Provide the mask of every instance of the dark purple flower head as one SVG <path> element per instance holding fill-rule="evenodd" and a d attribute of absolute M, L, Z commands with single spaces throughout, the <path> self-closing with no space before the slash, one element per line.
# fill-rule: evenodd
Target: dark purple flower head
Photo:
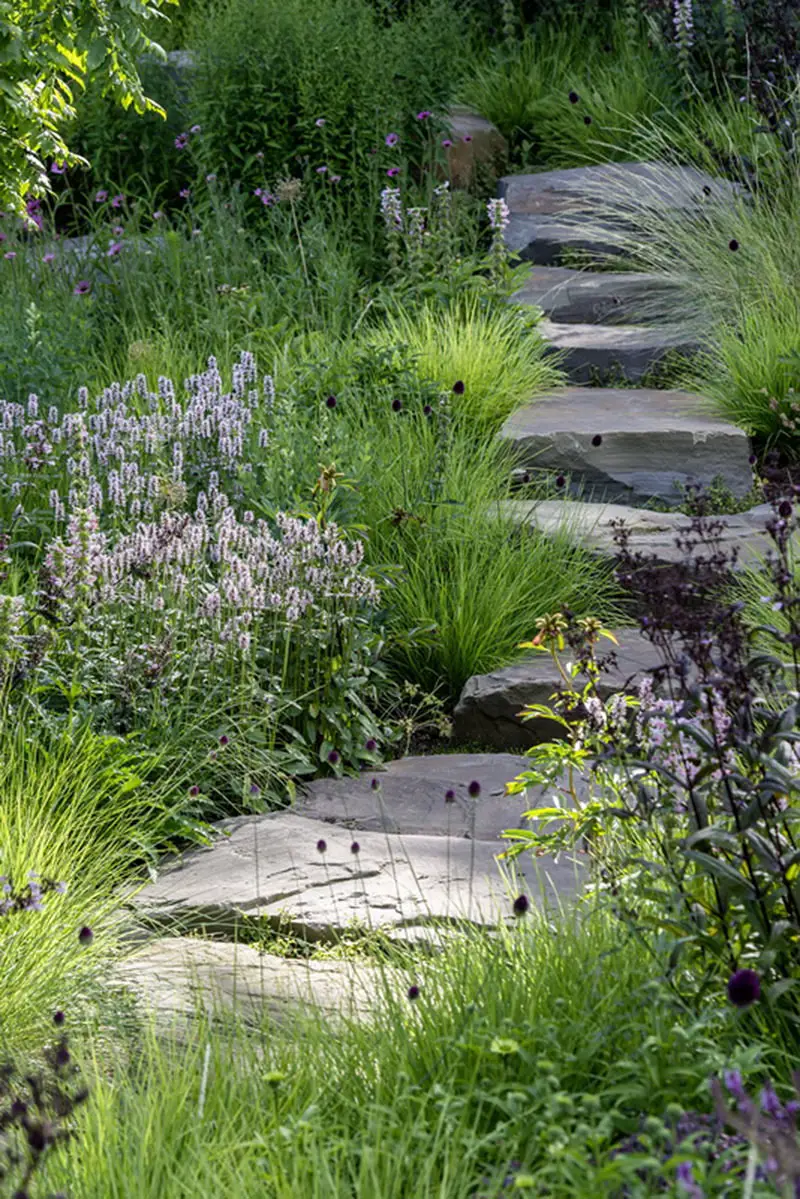
<path fill-rule="evenodd" d="M 592 439 L 592 447 L 599 447 L 602 443 L 602 436 L 599 434 L 595 434 Z"/>
<path fill-rule="evenodd" d="M 441 143 L 442 147 L 446 149 L 452 147 L 453 143 L 451 139 L 447 138 L 444 138 Z"/>
<path fill-rule="evenodd" d="M 89 945 L 93 939 L 94 934 L 91 928 L 87 926 L 81 927 L 78 938 L 81 945 Z"/>
<path fill-rule="evenodd" d="M 388 177 L 396 177 L 400 172 L 400 168 L 395 166 L 388 168 L 386 173 Z"/>
<path fill-rule="evenodd" d="M 571 104 L 575 104 L 579 102 L 579 97 L 578 93 L 572 90 L 568 94 L 568 99 Z"/>
<path fill-rule="evenodd" d="M 326 404 L 327 408 L 332 409 L 336 408 L 337 402 L 335 395 L 329 395 L 326 400 Z"/>
<path fill-rule="evenodd" d="M 97 191 L 94 198 L 96 203 L 101 203 L 108 199 L 108 193 L 106 189 L 102 189 Z"/>
<path fill-rule="evenodd" d="M 59 1009 L 54 1013 L 53 1018 L 54 1023 L 59 1027 L 63 1025 L 65 1021 L 65 1015 L 63 1011 Z"/>
<path fill-rule="evenodd" d="M 367 752 L 372 753 L 376 752 L 377 746 L 377 742 L 375 738 L 369 738 L 366 742 L 366 748 Z"/>
<path fill-rule="evenodd" d="M 514 901 L 513 905 L 513 909 L 515 916 L 522 916 L 528 912 L 530 905 L 528 897 L 524 894 L 520 894 Z"/>
<path fill-rule="evenodd" d="M 220 746 L 226 746 L 229 742 L 228 736 L 223 734 L 219 738 L 219 742 Z"/>
<path fill-rule="evenodd" d="M 88 294 L 91 290 L 91 283 L 86 280 L 82 280 L 77 283 L 73 289 L 73 294 L 81 296 Z"/>
<path fill-rule="evenodd" d="M 111 203 L 112 207 L 116 209 L 120 208 L 123 204 L 125 200 L 125 195 L 120 193 L 116 195 L 112 198 Z"/>
<path fill-rule="evenodd" d="M 107 257 L 115 257 L 121 252 L 122 246 L 122 242 L 118 241 L 114 241 L 111 245 L 106 253 Z"/>
<path fill-rule="evenodd" d="M 423 409 L 423 414 L 427 417 L 431 416 L 433 412 L 433 408 L 430 404 L 426 404 Z"/>
<path fill-rule="evenodd" d="M 473 798 L 477 798 L 481 792 L 481 786 L 479 782 L 473 779 L 468 786 L 468 794 Z"/>
<path fill-rule="evenodd" d="M 583 116 L 583 123 L 587 126 L 592 125 L 592 118 L 588 114 Z"/>
<path fill-rule="evenodd" d="M 340 756 L 339 752 L 335 749 L 331 749 L 328 754 L 327 757 L 329 763 L 334 766 L 338 764 L 340 760 Z"/>
<path fill-rule="evenodd" d="M 327 842 L 323 839 L 318 839 L 316 846 L 317 850 L 320 854 L 324 854 L 327 849 Z"/>
<path fill-rule="evenodd" d="M 739 247 L 739 242 L 735 239 L 731 239 L 728 244 L 728 248 L 732 251 L 737 251 Z"/>
<path fill-rule="evenodd" d="M 792 515 L 793 509 L 792 504 L 787 500 L 783 500 L 780 504 L 778 510 L 779 514 L 782 518 L 787 519 Z"/>
<path fill-rule="evenodd" d="M 723 1078 L 724 1085 L 731 1095 L 738 1100 L 746 1099 L 746 1094 L 740 1072 L 735 1070 L 729 1070 L 724 1073 Z"/>
<path fill-rule="evenodd" d="M 563 475 L 559 474 L 555 480 L 555 484 L 557 488 L 564 488 L 566 480 Z"/>
<path fill-rule="evenodd" d="M 387 134 L 385 138 L 385 142 L 386 146 L 392 148 L 398 144 L 399 140 L 398 134 L 392 132 Z"/>
<path fill-rule="evenodd" d="M 462 137 L 462 142 L 466 143 L 470 143 L 473 139 L 471 135 L 467 134 Z"/>
<path fill-rule="evenodd" d="M 176 137 L 174 141 L 175 148 L 182 151 L 188 145 L 189 139 L 189 133 L 183 132 Z"/>
<path fill-rule="evenodd" d="M 426 120 L 431 117 L 432 113 L 428 110 L 422 110 L 416 114 L 416 118 L 418 121 L 422 121 Z"/>
<path fill-rule="evenodd" d="M 454 789 L 451 788 L 446 791 L 445 796 L 445 802 L 449 804 L 455 802 L 456 798 L 456 793 Z"/>
<path fill-rule="evenodd" d="M 65 161 L 54 161 L 50 167 L 50 172 L 56 175 L 61 175 L 65 173 L 67 168 Z"/>
<path fill-rule="evenodd" d="M 399 398 L 395 398 L 392 402 L 391 406 L 393 411 L 397 413 L 402 410 L 402 402 Z"/>
<path fill-rule="evenodd" d="M 465 390 L 465 385 L 463 381 L 457 380 L 453 385 L 452 389 L 454 394 L 459 395 L 463 395 Z"/>
<path fill-rule="evenodd" d="M 736 1007 L 747 1007 L 759 999 L 760 995 L 760 979 L 758 974 L 750 969 L 744 968 L 735 972 L 729 980 L 727 990 L 729 999 Z"/>
<path fill-rule="evenodd" d="M 373 777 L 371 781 L 371 789 L 376 792 L 380 786 L 379 780 L 377 778 Z"/>
<path fill-rule="evenodd" d="M 200 793 L 200 789 L 199 785 L 193 785 L 190 789 L 190 796 L 198 796 Z"/>
<path fill-rule="evenodd" d="M 353 855 L 359 854 L 360 850 L 360 845 L 358 841 L 353 841 L 350 846 L 350 850 Z"/>
<path fill-rule="evenodd" d="M 409 999 L 413 1001 L 419 998 L 420 990 L 419 985 L 413 984 L 408 988 L 407 994 Z"/>
<path fill-rule="evenodd" d="M 748 460 L 748 461 L 751 466 L 755 465 L 757 461 L 757 456 L 754 454 L 750 454 Z"/>
<path fill-rule="evenodd" d="M 250 786 L 250 794 L 253 796 L 258 796 L 261 792 L 261 788 L 257 783 L 253 782 Z"/>

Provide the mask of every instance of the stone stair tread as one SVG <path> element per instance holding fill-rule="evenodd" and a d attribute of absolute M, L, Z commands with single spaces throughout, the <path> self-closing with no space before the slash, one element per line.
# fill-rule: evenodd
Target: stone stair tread
<path fill-rule="evenodd" d="M 559 363 L 571 382 L 580 384 L 591 383 L 594 374 L 605 376 L 618 369 L 629 382 L 640 381 L 668 352 L 690 356 L 702 348 L 697 336 L 682 325 L 666 324 L 649 326 L 616 324 L 565 324 L 555 322 L 544 317 L 537 327 L 545 341 L 545 353 L 559 357 Z"/>
<path fill-rule="evenodd" d="M 226 819 L 215 826 L 219 835 L 210 847 L 197 848 L 166 864 L 157 880 L 129 899 L 138 921 L 173 934 L 199 928 L 228 937 L 246 920 L 258 919 L 311 940 L 334 941 L 356 920 L 399 941 L 439 939 L 441 925 L 471 924 L 489 928 L 513 921 L 508 886 L 496 858 L 507 845 L 499 835 L 506 826 L 519 827 L 526 797 L 504 798 L 498 790 L 527 767 L 524 758 L 481 755 L 439 755 L 386 765 L 379 796 L 364 778 L 310 784 L 300 802 L 300 810 Z M 522 886 L 534 902 L 546 903 L 554 891 L 562 902 L 579 889 L 580 867 L 575 861 L 521 858 L 514 866 L 515 890 Z M 466 795 L 467 778 L 481 783 L 481 795 L 473 800 Z M 448 785 L 457 790 L 454 804 L 444 801 Z M 320 839 L 327 843 L 324 853 L 317 849 Z M 350 850 L 356 837 L 360 852 Z"/>
<path fill-rule="evenodd" d="M 631 272 L 600 272 L 539 265 L 533 267 L 524 286 L 511 297 L 511 302 L 534 305 L 542 309 L 551 322 L 558 324 L 628 324 L 633 316 L 650 321 L 666 321 L 676 302 L 680 300 L 682 289 L 676 282 L 657 275 Z"/>
<path fill-rule="evenodd" d="M 573 485 L 602 487 L 604 500 L 621 499 L 640 503 L 658 497 L 680 502 L 683 488 L 690 484 L 705 486 L 720 477 L 735 496 L 746 494 L 752 484 L 749 440 L 742 429 L 714 414 L 705 398 L 678 390 L 573 387 L 535 400 L 511 414 L 498 434 L 513 446 L 521 467 L 553 470 L 571 476 Z M 600 445 L 592 444 L 598 435 L 602 438 Z"/>

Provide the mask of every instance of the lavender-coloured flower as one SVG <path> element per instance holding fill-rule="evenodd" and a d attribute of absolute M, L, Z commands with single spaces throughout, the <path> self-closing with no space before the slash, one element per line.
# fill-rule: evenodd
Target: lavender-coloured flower
<path fill-rule="evenodd" d="M 80 280 L 73 289 L 73 294 L 75 295 L 82 296 L 88 294 L 91 290 L 91 283 L 87 280 Z"/>
<path fill-rule="evenodd" d="M 125 197 L 123 193 L 118 193 L 112 198 L 111 202 L 111 206 L 116 209 L 118 209 L 122 207 L 125 201 Z"/>
<path fill-rule="evenodd" d="M 452 147 L 453 143 L 450 138 L 444 138 L 441 143 L 442 147 L 446 149 Z"/>
<path fill-rule="evenodd" d="M 181 150 L 185 149 L 189 141 L 189 134 L 185 132 L 181 133 L 175 138 L 174 143 L 175 148 Z"/>
<path fill-rule="evenodd" d="M 8 251 L 2 256 L 7 260 L 12 261 L 16 259 L 17 255 L 15 251 Z"/>
<path fill-rule="evenodd" d="M 185 200 L 189 199 L 191 194 L 191 190 L 187 187 L 180 190 L 179 195 L 180 198 Z"/>
<path fill-rule="evenodd" d="M 400 172 L 400 168 L 395 166 L 387 169 L 386 173 L 388 177 L 393 178 L 398 176 Z"/>
<path fill-rule="evenodd" d="M 67 168 L 66 162 L 59 160 L 53 162 L 50 167 L 50 173 L 57 175 L 62 175 L 66 172 Z"/>
<path fill-rule="evenodd" d="M 422 110 L 416 114 L 416 121 L 424 121 L 430 118 L 432 114 L 430 110 Z"/>
<path fill-rule="evenodd" d="M 399 140 L 399 135 L 393 132 L 391 132 L 385 136 L 385 143 L 387 147 L 393 148 L 398 144 Z"/>
<path fill-rule="evenodd" d="M 190 134 L 199 134 L 202 130 L 200 124 L 196 124 L 190 127 Z"/>
<path fill-rule="evenodd" d="M 96 192 L 94 197 L 95 203 L 102 203 L 108 199 L 108 191 L 104 189 L 101 189 Z"/>
<path fill-rule="evenodd" d="M 118 241 L 114 241 L 111 245 L 105 255 L 109 257 L 114 257 L 118 255 L 122 248 L 122 242 Z"/>

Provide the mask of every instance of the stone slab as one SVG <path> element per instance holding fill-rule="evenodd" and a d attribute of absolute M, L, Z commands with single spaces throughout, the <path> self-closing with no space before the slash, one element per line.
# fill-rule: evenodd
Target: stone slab
<path fill-rule="evenodd" d="M 394 833 L 475 838 L 479 840 L 497 840 L 502 830 L 518 822 L 520 810 L 518 798 L 504 796 L 505 784 L 528 768 L 525 757 L 501 753 L 414 756 L 389 762 L 380 771 L 363 774 L 360 778 L 320 779 L 306 785 L 297 802 L 296 812 L 300 815 L 335 824 L 342 828 Z M 474 800 L 467 792 L 472 780 L 480 783 L 480 795 Z M 444 800 L 446 791 L 453 789 L 456 799 L 448 804 Z M 372 778 L 379 780 L 380 788 L 377 792 L 372 789 Z"/>
<path fill-rule="evenodd" d="M 740 428 L 714 415 L 705 398 L 676 390 L 574 387 L 536 400 L 514 412 L 503 425 L 499 435 L 512 444 L 523 466 L 557 471 L 571 476 L 573 482 L 592 490 L 598 498 L 642 503 L 656 497 L 679 503 L 683 496 L 679 485 L 706 485 L 719 476 L 735 496 L 745 495 L 752 484 L 749 440 Z M 591 443 L 598 434 L 603 439 L 598 447 Z"/>
<path fill-rule="evenodd" d="M 518 663 L 468 680 L 463 689 L 453 717 L 453 734 L 460 739 L 476 738 L 503 749 L 529 747 L 564 735 L 559 726 L 544 718 L 523 721 L 519 713 L 529 704 L 550 704 L 552 696 L 561 689 L 562 679 L 548 654 L 533 654 Z M 603 640 L 599 650 L 600 658 L 614 651 L 617 663 L 602 674 L 598 684 L 598 693 L 604 700 L 616 693 L 635 688 L 644 676 L 659 666 L 662 660 L 657 649 L 636 629 L 613 630 L 620 646 Z"/>
<path fill-rule="evenodd" d="M 559 267 L 535 266 L 523 287 L 510 298 L 512 302 L 538 306 L 554 323 L 575 323 L 616 325 L 640 322 L 667 322 L 681 296 L 681 288 L 673 281 L 649 274 L 582 271 Z"/>
<path fill-rule="evenodd" d="M 587 221 L 569 220 L 565 217 L 546 215 L 537 216 L 512 213 L 504 233 L 505 245 L 522 260 L 552 267 L 560 262 L 565 251 L 581 251 L 603 258 L 609 255 L 621 255 L 626 251 L 619 230 L 615 232 L 608 228 L 590 228 Z"/>
<path fill-rule="evenodd" d="M 504 514 L 511 515 L 544 533 L 552 533 L 569 528 L 582 545 L 599 553 L 613 556 L 617 553 L 613 525 L 622 520 L 630 534 L 629 546 L 633 552 L 653 555 L 662 565 L 673 565 L 684 561 L 684 553 L 675 545 L 676 537 L 690 530 L 690 518 L 682 513 L 649 511 L 624 505 L 566 501 L 505 501 L 502 506 Z M 737 549 L 737 569 L 762 566 L 773 544 L 765 530 L 765 525 L 773 513 L 769 505 L 761 505 L 746 512 L 718 517 L 723 526 L 721 545 L 724 549 Z"/>
<path fill-rule="evenodd" d="M 447 175 L 453 188 L 468 188 L 475 180 L 480 167 L 490 170 L 495 178 L 507 160 L 508 147 L 505 139 L 496 127 L 484 117 L 463 106 L 453 106 L 447 114 L 446 119 L 449 129 L 449 136 L 453 143 L 446 151 Z"/>
<path fill-rule="evenodd" d="M 502 877 L 496 857 L 505 847 L 504 841 L 358 831 L 359 853 L 352 853 L 352 831 L 290 812 L 224 820 L 215 827 L 219 835 L 212 846 L 194 849 L 165 868 L 157 880 L 130 899 L 139 920 L 169 933 L 200 929 L 225 936 L 234 935 L 242 923 L 258 919 L 311 941 L 334 941 L 356 921 L 363 927 L 381 930 L 397 941 L 435 940 L 440 929 L 469 924 L 489 928 L 513 919 L 510 901 L 523 888 L 535 903 L 544 903 L 555 895 L 560 902 L 577 893 L 581 866 L 566 859 L 521 857 L 514 865 L 514 881 Z M 525 796 L 519 795 L 519 814 L 526 810 Z M 324 853 L 316 848 L 321 837 L 327 845 Z"/>
<path fill-rule="evenodd" d="M 536 328 L 547 343 L 547 351 L 559 358 L 559 364 L 573 383 L 589 383 L 594 374 L 606 375 L 618 369 L 631 382 L 639 380 L 670 352 L 690 356 L 702 348 L 696 335 L 681 326 L 664 324 L 651 326 L 632 325 L 562 324 L 544 318 Z"/>
<path fill-rule="evenodd" d="M 266 1015 L 285 1024 L 304 1011 L 349 1019 L 363 1019 L 369 1015 L 387 982 L 403 986 L 402 972 L 350 960 L 317 960 L 287 959 L 258 951 L 254 946 L 226 941 L 212 941 L 196 937 L 164 937 L 155 939 L 122 961 L 115 971 L 115 980 L 132 991 L 161 1025 L 185 1027 L 200 1011 L 212 1017 L 233 1013 L 240 1019 L 260 1025 Z"/>

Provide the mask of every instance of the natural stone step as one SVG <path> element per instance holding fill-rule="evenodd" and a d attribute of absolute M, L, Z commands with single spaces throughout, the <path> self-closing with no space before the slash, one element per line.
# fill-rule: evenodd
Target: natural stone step
<path fill-rule="evenodd" d="M 712 414 L 704 398 L 677 390 L 628 389 L 575 387 L 534 401 L 511 414 L 499 434 L 512 444 L 523 466 L 561 472 L 600 498 L 642 503 L 656 497 L 679 503 L 683 497 L 681 488 L 691 484 L 705 486 L 720 478 L 736 497 L 745 494 L 752 484 L 749 442 L 743 430 Z"/>
<path fill-rule="evenodd" d="M 371 1013 L 385 986 L 407 987 L 403 971 L 350 960 L 288 959 L 260 952 L 253 946 L 226 941 L 212 941 L 196 937 L 162 937 L 151 942 L 122 961 L 115 971 L 115 980 L 133 991 L 162 1027 L 167 1026 L 172 1032 L 184 1030 L 201 1011 L 212 1017 L 234 1012 L 239 1019 L 260 1025 L 265 1015 L 277 1021 L 288 1022 L 304 1010 L 347 1019 L 364 1019 Z"/>
<path fill-rule="evenodd" d="M 503 515 L 510 515 L 542 532 L 551 534 L 568 527 L 584 547 L 611 556 L 616 555 L 617 547 L 614 537 L 614 525 L 622 520 L 629 534 L 629 547 L 632 552 L 651 555 L 664 566 L 683 562 L 685 554 L 676 544 L 676 538 L 687 533 L 691 526 L 690 518 L 682 513 L 658 512 L 609 503 L 585 503 L 566 500 L 529 503 L 524 501 L 507 501 L 502 504 Z M 759 565 L 774 545 L 764 528 L 773 514 L 770 505 L 761 505 L 742 513 L 716 517 L 722 526 L 720 545 L 726 552 L 735 549 L 737 553 L 736 569 Z"/>
<path fill-rule="evenodd" d="M 459 740 L 477 740 L 504 749 L 518 749 L 564 736 L 559 726 L 545 718 L 523 721 L 520 716 L 522 709 L 529 704 L 550 704 L 551 698 L 563 685 L 562 678 L 549 655 L 543 653 L 532 655 L 517 663 L 490 673 L 471 677 L 463 688 L 453 719 L 453 734 Z M 598 684 L 598 694 L 605 700 L 614 694 L 635 688 L 643 677 L 662 663 L 662 659 L 653 645 L 636 629 L 613 630 L 619 644 L 618 648 L 605 639 L 600 643 L 599 656 L 604 657 L 613 650 L 617 663 L 602 674 Z"/>
<path fill-rule="evenodd" d="M 652 367 L 669 353 L 678 353 L 688 356 L 698 351 L 700 344 L 695 336 L 681 326 L 669 325 L 643 326 L 635 325 L 561 324 L 545 318 L 536 327 L 548 344 L 547 351 L 559 357 L 559 364 L 573 383 L 589 383 L 595 374 L 606 375 L 618 370 L 631 382 L 641 379 Z"/>
<path fill-rule="evenodd" d="M 139 918 L 170 933 L 198 927 L 229 936 L 244 922 L 258 920 L 313 941 L 334 941 L 355 921 L 401 940 L 431 940 L 439 926 L 469 923 L 488 928 L 511 918 L 510 898 L 522 887 L 536 902 L 544 902 L 551 889 L 562 899 L 576 892 L 579 866 L 563 859 L 519 859 L 511 892 L 495 858 L 507 845 L 498 835 L 504 826 L 519 826 L 519 816 L 527 807 L 524 796 L 503 805 L 496 790 L 526 767 L 525 759 L 511 759 L 493 773 L 484 755 L 463 757 L 448 768 L 445 755 L 430 759 L 430 767 L 411 765 L 402 779 L 403 767 L 392 762 L 382 776 L 394 827 L 422 831 L 381 832 L 360 825 L 374 824 L 384 795 L 372 793 L 376 805 L 370 814 L 360 779 L 352 783 L 352 813 L 345 788 L 311 793 L 306 810 L 324 810 L 326 820 L 289 812 L 221 821 L 216 827 L 220 836 L 211 847 L 191 850 L 180 860 L 168 864 L 157 881 L 141 890 L 132 902 Z M 424 830 L 442 827 L 442 821 L 431 810 L 433 794 L 419 782 L 425 769 L 431 773 L 447 823 L 447 807 L 453 806 L 452 820 L 460 835 L 432 835 Z M 464 812 L 464 780 L 469 773 L 481 784 L 472 839 L 472 817 Z M 449 806 L 445 801 L 446 778 L 457 791 L 456 802 Z M 325 841 L 324 853 L 317 850 L 319 840 Z M 355 836 L 360 850 L 351 852 Z"/>
<path fill-rule="evenodd" d="M 538 306 L 552 322 L 618 325 L 641 321 L 656 322 L 668 320 L 682 291 L 675 282 L 656 275 L 643 274 L 581 271 L 557 267 L 535 266 L 523 287 L 511 297 L 512 302 Z"/>
<path fill-rule="evenodd" d="M 498 194 L 507 201 L 511 218 L 506 233 L 506 244 L 523 258 L 547 265 L 557 261 L 562 250 L 588 250 L 602 255 L 623 253 L 642 209 L 671 209 L 689 212 L 698 211 L 705 205 L 728 201 L 747 193 L 743 187 L 710 176 L 696 168 L 655 163 L 612 163 L 503 177 L 498 184 Z"/>
<path fill-rule="evenodd" d="M 479 840 L 497 840 L 502 830 L 518 822 L 520 810 L 518 797 L 504 795 L 505 784 L 527 768 L 527 760 L 514 754 L 446 754 L 410 757 L 389 763 L 379 773 L 366 773 L 359 778 L 319 779 L 307 785 L 297 801 L 296 813 L 347 828 L 403 834 L 421 834 L 437 836 L 473 837 Z M 469 796 L 468 787 L 472 781 L 478 781 L 482 790 L 476 801 Z M 451 790 L 455 793 L 452 802 L 444 802 L 445 794 Z M 372 787 L 373 777 L 381 784 L 378 793 Z"/>

